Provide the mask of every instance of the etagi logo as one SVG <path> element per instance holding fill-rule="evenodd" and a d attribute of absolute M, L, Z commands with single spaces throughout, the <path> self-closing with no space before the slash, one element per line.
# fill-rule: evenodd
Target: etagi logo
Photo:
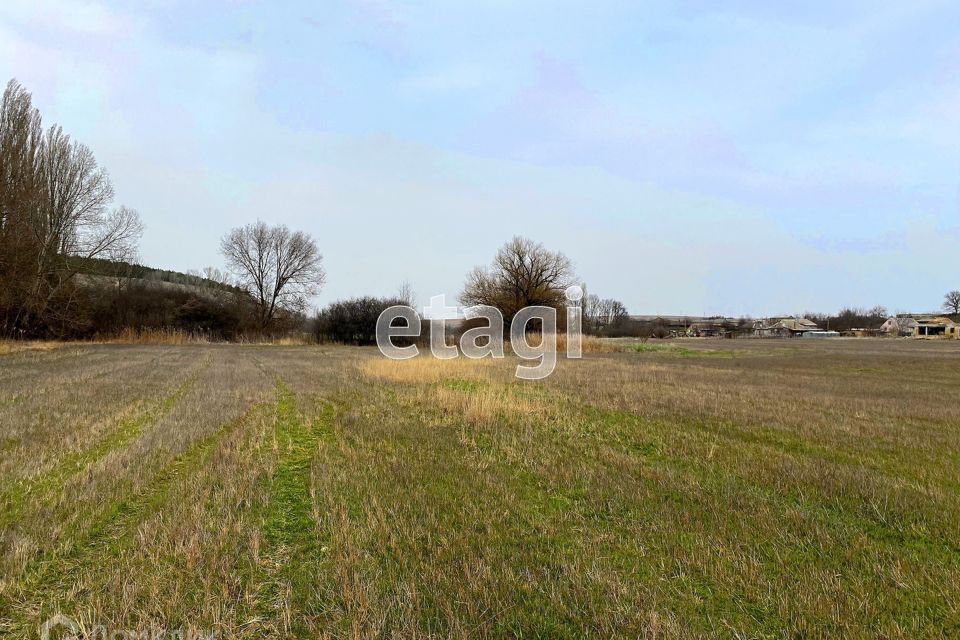
<path fill-rule="evenodd" d="M 495 306 L 477 305 L 463 309 L 465 320 L 486 319 L 486 326 L 470 328 L 461 335 L 459 347 L 446 343 L 446 321 L 456 315 L 457 307 L 446 305 L 444 294 L 430 297 L 430 306 L 422 308 L 430 323 L 430 352 L 436 359 L 454 359 L 461 354 L 474 360 L 486 357 L 504 358 L 503 315 Z M 544 379 L 554 371 L 557 359 L 556 346 L 557 313 L 555 308 L 544 306 L 530 306 L 522 309 L 512 317 L 510 327 L 510 342 L 512 351 L 523 360 L 539 361 L 535 366 L 517 365 L 516 377 L 527 380 Z M 396 360 L 410 359 L 420 354 L 417 345 L 398 346 L 393 343 L 393 337 L 420 337 L 422 327 L 421 317 L 413 307 L 397 304 L 383 311 L 377 320 L 376 335 L 378 348 L 385 357 Z M 565 290 L 566 306 L 566 358 L 581 358 L 581 301 L 583 293 L 579 286 L 572 286 Z M 528 342 L 527 327 L 534 321 L 540 321 L 540 343 L 535 345 Z M 402 318 L 407 324 L 395 326 L 393 322 Z"/>
<path fill-rule="evenodd" d="M 71 617 L 58 613 L 46 621 L 42 626 L 40 630 L 40 636 L 41 640 L 78 640 L 80 632 L 80 626 L 78 622 Z"/>
<path fill-rule="evenodd" d="M 40 640 L 47 640 L 199 640 L 216 640 L 216 632 L 195 628 L 191 626 L 172 629 L 161 627 L 152 627 L 137 629 L 126 629 L 114 628 L 101 624 L 96 625 L 83 629 L 75 618 L 58 613 L 46 621 L 40 628 Z"/>

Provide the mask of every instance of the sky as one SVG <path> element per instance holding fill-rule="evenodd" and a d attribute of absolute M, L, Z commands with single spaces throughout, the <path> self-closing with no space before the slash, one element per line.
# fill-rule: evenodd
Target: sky
<path fill-rule="evenodd" d="M 138 209 L 146 226 L 139 261 L 162 269 L 224 268 L 218 240 L 230 228 L 260 219 L 309 232 L 321 246 L 328 281 L 315 304 L 358 295 L 391 295 L 408 280 L 422 305 L 439 293 L 454 301 L 470 268 L 490 261 L 498 247 L 514 235 L 528 236 L 569 256 L 590 293 L 621 299 L 632 313 L 766 315 L 884 304 L 891 312 L 938 309 L 944 293 L 960 286 L 960 3 L 936 0 L 779 3 L 741 0 L 587 2 L 491 0 L 485 2 L 353 0 L 335 2 L 4 0 L 0 3 L 0 78 L 20 80 L 45 118 L 90 147 L 111 176 L 119 203 Z"/>

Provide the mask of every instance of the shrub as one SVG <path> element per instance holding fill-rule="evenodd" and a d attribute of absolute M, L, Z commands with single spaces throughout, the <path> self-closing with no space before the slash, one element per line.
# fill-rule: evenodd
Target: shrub
<path fill-rule="evenodd" d="M 335 302 L 317 314 L 314 322 L 313 333 L 318 342 L 330 341 L 347 344 L 367 345 L 376 343 L 376 323 L 381 313 L 389 307 L 406 303 L 396 298 L 381 298 L 366 296 Z"/>

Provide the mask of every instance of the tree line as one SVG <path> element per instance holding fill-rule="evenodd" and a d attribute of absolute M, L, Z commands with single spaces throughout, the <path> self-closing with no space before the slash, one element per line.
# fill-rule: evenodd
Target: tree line
<path fill-rule="evenodd" d="M 476 267 L 469 271 L 457 300 L 464 306 L 484 305 L 498 308 L 503 316 L 502 330 L 506 335 L 514 318 L 521 309 L 533 306 L 546 306 L 557 310 L 558 328 L 564 328 L 567 320 L 567 289 L 579 282 L 572 261 L 563 253 L 549 250 L 543 245 L 528 238 L 517 236 L 505 243 L 496 253 L 490 265 Z M 356 344 L 374 344 L 376 321 L 384 309 L 397 304 L 414 305 L 408 287 L 403 287 L 397 296 L 378 298 L 369 296 L 334 302 L 316 315 L 313 332 L 317 339 Z M 648 328 L 632 326 L 626 307 L 621 301 L 585 294 L 586 284 L 581 284 L 582 295 L 580 304 L 583 332 L 599 335 L 614 335 L 619 331 L 643 332 Z M 466 330 L 486 320 L 461 322 L 461 331 Z M 429 339 L 427 322 L 423 341 Z M 529 329 L 538 330 L 532 323 Z"/>

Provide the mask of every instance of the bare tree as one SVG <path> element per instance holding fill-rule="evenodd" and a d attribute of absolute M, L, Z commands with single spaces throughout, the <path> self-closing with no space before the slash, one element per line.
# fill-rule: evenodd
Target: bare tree
<path fill-rule="evenodd" d="M 867 317 L 871 318 L 878 319 L 882 322 L 886 320 L 890 316 L 887 308 L 882 305 L 876 305 L 870 309 L 866 313 Z"/>
<path fill-rule="evenodd" d="M 43 197 L 45 206 L 40 209 L 35 231 L 39 234 L 42 250 L 51 254 L 82 254 L 98 253 L 97 246 L 101 243 L 100 230 L 108 207 L 114 196 L 113 187 L 105 170 L 99 167 L 91 151 L 80 143 L 72 142 L 59 126 L 53 126 L 46 133 L 41 158 L 44 181 Z"/>
<path fill-rule="evenodd" d="M 960 290 L 954 290 L 945 294 L 943 308 L 947 311 L 953 314 L 960 314 Z"/>
<path fill-rule="evenodd" d="M 56 125 L 43 134 L 40 113 L 32 106 L 31 95 L 13 80 L 6 88 L 0 108 L 0 173 L 2 184 L 0 199 L 0 252 L 6 257 L 2 272 L 9 281 L 3 283 L 7 295 L 1 302 L 7 331 L 23 331 L 50 312 L 51 301 L 56 297 L 71 297 L 67 290 L 77 272 L 77 258 L 132 259 L 143 228 L 136 211 L 124 207 L 108 210 L 114 194 L 107 172 L 99 167 L 91 151 L 83 145 L 73 141 Z"/>
<path fill-rule="evenodd" d="M 588 333 L 597 334 L 601 328 L 599 319 L 601 315 L 601 300 L 597 294 L 590 294 L 584 295 L 582 304 L 583 322 L 583 330 Z"/>
<path fill-rule="evenodd" d="M 540 305 L 561 308 L 564 303 L 564 290 L 576 282 L 572 263 L 564 254 L 547 250 L 544 246 L 529 239 L 517 236 L 499 249 L 490 267 L 477 267 L 469 273 L 459 299 L 465 305 L 484 304 L 500 308 L 508 325 L 519 310 L 527 306 Z"/>
<path fill-rule="evenodd" d="M 398 289 L 395 299 L 402 301 L 402 304 L 411 307 L 416 307 L 416 297 L 412 285 L 408 280 L 404 280 Z"/>
<path fill-rule="evenodd" d="M 623 322 L 629 318 L 629 314 L 627 309 L 623 303 L 617 300 L 612 299 L 608 299 L 607 326 L 615 326 Z"/>
<path fill-rule="evenodd" d="M 32 105 L 30 94 L 12 79 L 7 86 L 0 104 L 0 306 L 4 333 L 14 333 L 18 328 L 14 326 L 32 285 L 36 249 L 30 224 L 39 207 L 40 191 L 40 159 L 43 137 L 40 114 Z"/>
<path fill-rule="evenodd" d="M 233 286 L 232 277 L 229 273 L 211 266 L 209 266 L 204 268 L 200 274 L 203 278 L 211 282 L 226 286 Z"/>
<path fill-rule="evenodd" d="M 123 206 L 109 211 L 114 192 L 106 171 L 99 167 L 91 151 L 82 144 L 72 141 L 57 125 L 47 131 L 41 153 L 42 195 L 31 226 L 37 248 L 35 285 L 27 304 L 35 314 L 44 314 L 50 302 L 76 275 L 76 266 L 71 257 L 129 260 L 135 255 L 137 243 L 144 230 L 137 211 Z"/>
<path fill-rule="evenodd" d="M 584 326 L 585 330 L 591 333 L 598 334 L 608 327 L 614 327 L 626 321 L 629 317 L 628 311 L 623 303 L 612 298 L 602 299 L 595 295 L 590 295 L 585 306 L 585 319 Z"/>
<path fill-rule="evenodd" d="M 278 310 L 296 313 L 303 312 L 309 297 L 316 294 L 325 281 L 325 274 L 322 264 L 322 257 L 315 241 L 306 233 L 299 231 L 293 232 L 284 225 L 274 226 L 259 222 L 232 229 L 221 240 L 221 252 L 240 283 L 253 297 L 257 307 L 258 322 L 261 329 L 266 329 L 274 319 Z"/>

